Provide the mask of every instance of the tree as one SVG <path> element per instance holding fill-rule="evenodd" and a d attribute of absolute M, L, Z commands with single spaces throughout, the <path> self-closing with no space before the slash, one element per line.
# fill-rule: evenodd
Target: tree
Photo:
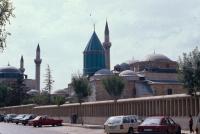
<path fill-rule="evenodd" d="M 120 98 L 123 91 L 125 85 L 122 79 L 123 78 L 121 78 L 118 76 L 112 76 L 108 77 L 104 79 L 103 80 L 103 84 L 105 89 L 108 93 L 114 100 L 116 103 L 117 99 L 118 99 Z"/>
<path fill-rule="evenodd" d="M 4 50 L 4 49 L 6 46 L 6 41 L 7 35 L 10 35 L 10 33 L 6 31 L 6 27 L 5 29 L 7 23 L 10 23 L 10 17 L 14 17 L 13 11 L 14 9 L 12 5 L 12 1 L 11 3 L 10 0 L 0 0 L 0 49 L 3 50 Z"/>
<path fill-rule="evenodd" d="M 58 106 L 59 106 L 65 103 L 65 97 L 61 96 L 54 96 L 52 99 L 52 103 L 57 105 Z"/>
<path fill-rule="evenodd" d="M 48 92 L 49 100 L 49 105 L 51 102 L 51 93 L 53 86 L 54 81 L 52 77 L 51 70 L 49 65 L 47 65 L 46 74 L 45 73 L 45 78 L 44 82 L 46 85 L 44 89 Z"/>
<path fill-rule="evenodd" d="M 188 93 L 191 94 L 195 93 L 193 94 L 197 95 L 195 94 L 200 91 L 200 50 L 199 52 L 198 47 L 197 47 L 191 52 L 187 53 L 183 53 L 183 58 L 179 57 L 179 69 L 178 67 L 179 77 L 180 81 L 184 83 L 184 87 L 188 89 Z"/>
<path fill-rule="evenodd" d="M 80 109 L 81 107 L 82 102 L 84 102 L 85 98 L 86 98 L 91 95 L 91 88 L 89 82 L 90 81 L 86 78 L 88 77 L 82 76 L 79 74 L 75 75 L 72 77 L 72 86 L 73 88 L 79 103 L 80 103 Z M 82 112 L 79 114 L 81 114 L 80 118 L 81 117 L 82 126 L 83 125 Z"/>
<path fill-rule="evenodd" d="M 6 106 L 10 104 L 9 103 L 11 99 L 10 97 L 9 99 L 9 94 L 12 89 L 11 88 L 1 84 L 0 87 L 0 107 Z"/>

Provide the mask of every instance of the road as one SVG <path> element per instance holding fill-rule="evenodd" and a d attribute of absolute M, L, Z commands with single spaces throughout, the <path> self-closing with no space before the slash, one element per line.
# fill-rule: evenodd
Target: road
<path fill-rule="evenodd" d="M 104 134 L 104 133 L 103 129 L 92 129 L 76 127 L 63 126 L 57 127 L 44 126 L 40 128 L 35 128 L 31 126 L 15 125 L 17 124 L 9 123 L 5 123 L 1 122 L 0 125 L 0 134 Z"/>

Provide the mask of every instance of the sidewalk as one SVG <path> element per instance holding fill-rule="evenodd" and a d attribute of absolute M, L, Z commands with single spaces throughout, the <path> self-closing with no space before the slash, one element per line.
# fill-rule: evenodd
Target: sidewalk
<path fill-rule="evenodd" d="M 103 129 L 103 125 L 96 125 L 82 124 L 84 125 L 80 124 L 75 124 L 67 123 L 63 123 L 64 126 L 79 127 L 87 128 L 94 129 Z"/>

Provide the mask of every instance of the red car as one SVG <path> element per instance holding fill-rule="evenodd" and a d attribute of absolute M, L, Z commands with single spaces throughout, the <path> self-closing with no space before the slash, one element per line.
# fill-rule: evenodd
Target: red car
<path fill-rule="evenodd" d="M 49 118 L 46 116 L 38 116 L 32 120 L 30 120 L 28 124 L 31 125 L 35 126 L 33 127 L 39 126 L 37 127 L 42 127 L 42 125 L 49 125 L 56 126 L 54 125 L 61 126 L 63 121 L 64 120 L 57 120 L 50 118 Z"/>
<path fill-rule="evenodd" d="M 138 126 L 138 130 L 139 134 L 181 134 L 181 129 L 180 125 L 179 125 L 173 121 L 170 117 L 160 116 L 156 116 L 158 117 L 150 117 L 145 119 L 142 124 Z"/>

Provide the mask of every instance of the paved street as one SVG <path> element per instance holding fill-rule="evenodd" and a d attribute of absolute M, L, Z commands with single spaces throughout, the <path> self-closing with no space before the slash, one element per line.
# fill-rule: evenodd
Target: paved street
<path fill-rule="evenodd" d="M 92 129 L 76 127 L 72 127 L 66 126 L 56 127 L 44 126 L 41 128 L 35 128 L 31 126 L 24 126 L 20 124 L 21 125 L 18 125 L 10 123 L 0 123 L 0 134 L 104 134 L 103 129 Z"/>

